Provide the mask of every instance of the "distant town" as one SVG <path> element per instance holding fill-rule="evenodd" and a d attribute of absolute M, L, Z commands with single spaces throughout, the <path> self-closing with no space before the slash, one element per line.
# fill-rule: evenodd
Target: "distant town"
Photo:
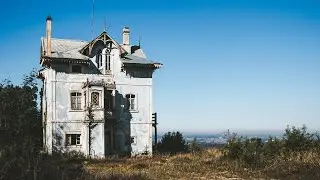
<path fill-rule="evenodd" d="M 228 134 L 227 132 L 225 133 L 221 133 L 209 135 L 210 134 L 195 134 L 187 133 L 183 134 L 184 136 L 184 138 L 187 142 L 188 143 L 195 141 L 200 145 L 204 147 L 220 147 L 225 144 L 227 143 L 228 138 Z M 255 137 L 260 138 L 261 138 L 263 142 L 266 142 L 269 138 L 270 136 L 275 137 L 280 139 L 281 138 L 283 134 L 279 132 L 275 133 L 269 134 L 254 134 L 250 133 L 246 134 L 237 134 L 240 136 L 251 138 Z M 164 133 L 160 133 L 159 135 L 158 133 L 158 141 L 160 141 Z M 154 137 L 153 135 L 153 139 L 154 141 Z"/>

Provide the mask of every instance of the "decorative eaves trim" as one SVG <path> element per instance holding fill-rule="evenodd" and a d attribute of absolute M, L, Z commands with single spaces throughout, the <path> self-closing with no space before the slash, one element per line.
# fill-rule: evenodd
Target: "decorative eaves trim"
<path fill-rule="evenodd" d="M 63 62 L 80 64 L 85 64 L 90 65 L 89 59 L 87 60 L 82 59 L 78 59 L 62 58 L 55 58 L 53 57 L 43 56 L 43 63 L 48 62 Z"/>
<path fill-rule="evenodd" d="M 153 68 L 157 69 L 162 67 L 164 65 L 160 63 L 147 64 L 133 63 L 129 63 L 123 62 L 124 67 L 144 67 Z"/>
<path fill-rule="evenodd" d="M 82 88 L 94 86 L 101 86 L 105 87 L 110 90 L 112 90 L 116 89 L 116 85 L 115 82 L 111 83 L 106 82 L 102 79 L 103 80 L 90 81 L 86 80 L 88 81 L 84 82 Z"/>

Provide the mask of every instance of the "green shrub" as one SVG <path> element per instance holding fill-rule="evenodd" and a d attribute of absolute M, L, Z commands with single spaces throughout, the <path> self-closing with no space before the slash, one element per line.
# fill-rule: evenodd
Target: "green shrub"
<path fill-rule="evenodd" d="M 179 132 L 169 132 L 165 134 L 162 137 L 161 141 L 158 143 L 157 148 L 158 152 L 166 154 L 174 154 L 188 151 L 188 146 L 181 133 Z"/>
<path fill-rule="evenodd" d="M 279 157 L 283 159 L 293 158 L 289 155 L 293 152 L 303 152 L 316 149 L 319 151 L 320 149 L 320 136 L 317 134 L 311 134 L 307 132 L 306 126 L 299 128 L 293 126 L 290 128 L 288 126 L 281 140 L 274 137 L 269 137 L 268 141 L 264 143 L 260 138 L 246 138 L 234 136 L 229 139 L 227 144 L 224 148 L 224 157 L 232 160 L 236 160 L 247 166 L 253 167 L 257 167 L 265 165 L 270 162 L 272 162 L 275 158 Z"/>
<path fill-rule="evenodd" d="M 283 142 L 279 139 L 275 137 L 270 136 L 266 143 L 264 144 L 263 149 L 264 156 L 268 158 L 273 158 L 279 155 L 280 155 L 281 152 L 283 152 Z"/>
<path fill-rule="evenodd" d="M 189 151 L 193 153 L 198 153 L 202 152 L 203 148 L 198 144 L 196 138 L 194 138 L 194 139 L 189 145 Z"/>
<path fill-rule="evenodd" d="M 238 137 L 235 136 L 228 140 L 228 142 L 225 148 L 224 149 L 224 156 L 230 159 L 234 160 L 238 160 L 242 162 L 247 165 L 254 166 L 260 166 L 261 162 L 263 158 L 263 148 L 264 146 L 262 141 L 261 138 L 256 138 Z"/>
<path fill-rule="evenodd" d="M 289 126 L 287 127 L 283 136 L 284 149 L 287 151 L 304 151 L 313 148 L 314 142 L 315 142 L 314 135 L 307 132 L 307 129 L 305 125 L 301 128 L 297 128 L 294 126 L 293 126 L 290 128 Z"/>
<path fill-rule="evenodd" d="M 78 160 L 83 160 L 87 159 L 86 155 L 82 152 L 73 150 L 72 151 L 68 151 L 68 152 L 62 154 L 65 158 L 69 159 Z"/>
<path fill-rule="evenodd" d="M 261 163 L 263 153 L 262 148 L 263 150 L 263 144 L 261 138 L 251 138 L 249 139 L 245 139 L 243 147 L 243 153 L 241 157 L 241 160 L 246 164 L 254 166 L 259 166 Z"/>
<path fill-rule="evenodd" d="M 241 137 L 234 136 L 228 140 L 227 144 L 224 149 L 224 151 L 223 151 L 225 156 L 231 159 L 240 159 L 242 155 L 244 150 L 243 147 L 243 138 Z"/>

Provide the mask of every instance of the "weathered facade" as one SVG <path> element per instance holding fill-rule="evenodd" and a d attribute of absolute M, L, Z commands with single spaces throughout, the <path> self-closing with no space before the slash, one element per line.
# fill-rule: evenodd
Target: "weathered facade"
<path fill-rule="evenodd" d="M 162 64 L 148 60 L 140 47 L 135 45 L 130 45 L 130 31 L 128 27 L 123 28 L 123 40 L 122 45 L 118 43 L 105 32 L 102 32 L 98 37 L 91 41 L 85 41 L 51 38 L 51 26 L 52 20 L 49 16 L 46 21 L 47 25 L 47 32 L 46 37 L 41 38 L 41 54 L 40 63 L 43 68 L 39 73 L 39 77 L 43 80 L 43 91 L 42 102 L 44 143 L 44 147 L 47 152 L 76 150 L 97 157 L 104 157 L 105 155 L 123 153 L 140 154 L 146 151 L 152 154 L 152 122 L 151 118 L 153 109 L 152 92 L 152 76 L 155 70 L 161 67 Z M 98 125 L 92 129 L 92 139 L 91 152 L 89 147 L 88 107 L 91 107 L 94 121 Z"/>

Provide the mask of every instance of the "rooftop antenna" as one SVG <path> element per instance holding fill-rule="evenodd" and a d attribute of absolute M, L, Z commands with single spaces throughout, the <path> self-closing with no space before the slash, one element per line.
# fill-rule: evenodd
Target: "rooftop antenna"
<path fill-rule="evenodd" d="M 92 0 L 92 41 L 94 38 L 94 0 Z"/>
<path fill-rule="evenodd" d="M 103 36 L 104 44 L 106 44 L 106 19 L 104 15 L 104 35 Z"/>
<path fill-rule="evenodd" d="M 104 32 L 108 31 L 106 29 L 106 19 L 104 15 Z"/>

